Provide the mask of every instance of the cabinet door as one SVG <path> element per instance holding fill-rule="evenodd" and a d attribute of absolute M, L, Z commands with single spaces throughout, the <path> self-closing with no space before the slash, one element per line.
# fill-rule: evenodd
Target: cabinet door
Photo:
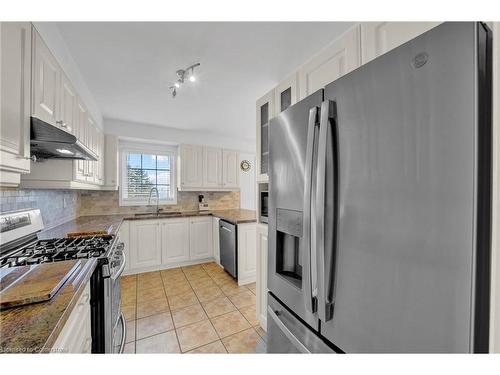
<path fill-rule="evenodd" d="M 257 225 L 257 266 L 256 289 L 256 301 L 257 317 L 262 328 L 267 331 L 267 264 L 268 242 L 268 238 L 267 225 Z"/>
<path fill-rule="evenodd" d="M 268 145 L 269 121 L 274 115 L 274 90 L 272 90 L 257 101 L 256 106 L 257 151 L 257 182 L 268 182 L 268 161 L 269 149 Z"/>
<path fill-rule="evenodd" d="M 201 187 L 203 183 L 203 175 L 202 171 L 203 165 L 203 146 L 185 145 L 181 145 L 181 168 L 180 172 L 181 178 L 181 188 Z"/>
<path fill-rule="evenodd" d="M 78 114 L 76 106 L 78 101 L 77 97 L 76 92 L 73 88 L 69 80 L 64 73 L 61 73 L 60 101 L 60 106 L 59 110 L 60 116 L 60 121 L 58 124 L 62 129 L 72 134 L 75 134 L 75 119 Z"/>
<path fill-rule="evenodd" d="M 225 188 L 239 188 L 239 153 L 236 151 L 227 150 L 223 150 L 222 153 L 223 168 L 222 171 L 222 186 Z"/>
<path fill-rule="evenodd" d="M 95 152 L 96 129 L 92 119 L 88 115 L 87 119 L 88 123 L 87 134 L 87 146 L 94 154 Z M 86 182 L 94 183 L 95 177 L 95 161 L 87 160 L 89 161 L 85 161 L 86 165 Z"/>
<path fill-rule="evenodd" d="M 84 105 L 78 100 L 76 107 L 75 127 L 74 134 L 81 143 L 85 145 L 86 144 L 88 123 L 88 116 L 87 111 Z M 74 161 L 75 173 L 74 180 L 86 182 L 87 161 L 83 160 Z"/>
<path fill-rule="evenodd" d="M 361 24 L 362 63 L 364 64 L 377 57 L 399 46 L 421 34 L 440 24 L 440 22 L 365 22 Z"/>
<path fill-rule="evenodd" d="M 215 259 L 215 260 L 220 266 L 220 252 L 219 231 L 219 223 L 220 219 L 216 217 L 213 217 L 212 221 L 212 225 L 213 235 L 212 233 L 213 241 L 213 255 Z"/>
<path fill-rule="evenodd" d="M 147 267 L 156 266 L 161 264 L 161 252 L 160 225 L 157 220 L 146 220 L 142 221 L 134 221 L 130 223 L 130 247 L 131 269 L 137 269 Z"/>
<path fill-rule="evenodd" d="M 125 265 L 125 272 L 129 271 L 131 268 L 130 245 L 130 221 L 123 221 L 123 222 L 120 227 L 119 234 L 118 236 L 120 241 L 123 242 L 124 246 L 123 250 L 125 257 L 126 264 Z"/>
<path fill-rule="evenodd" d="M 203 181 L 202 186 L 207 187 L 214 188 L 222 186 L 222 150 L 219 148 L 203 147 Z"/>
<path fill-rule="evenodd" d="M 360 53 L 360 48 L 359 25 L 356 25 L 341 36 L 324 49 L 307 63 L 299 69 L 300 100 L 304 98 L 333 81 L 359 67 L 361 62 Z"/>
<path fill-rule="evenodd" d="M 116 187 L 118 184 L 118 164 L 118 138 L 114 135 L 106 134 L 104 137 L 105 142 L 104 151 L 104 171 L 105 185 L 108 187 Z"/>
<path fill-rule="evenodd" d="M 98 170 L 98 179 L 97 183 L 100 185 L 103 185 L 105 180 L 104 171 L 105 155 L 104 146 L 105 148 L 104 139 L 104 134 L 100 132 L 99 137 L 99 147 L 98 151 L 99 155 Z"/>
<path fill-rule="evenodd" d="M 55 59 L 48 48 L 43 41 L 38 33 L 33 29 L 34 40 L 33 41 L 33 70 L 32 74 L 33 82 L 33 106 L 32 111 L 34 116 L 53 125 L 57 126 L 58 116 L 58 104 L 60 88 L 60 78 L 61 70 Z"/>
<path fill-rule="evenodd" d="M 29 143 L 30 137 L 30 102 L 31 72 L 31 24 L 27 22 L 1 22 L 0 27 L 0 152 L 0 168 L 1 172 L 0 185 L 5 186 L 14 186 L 19 184 L 19 173 L 30 173 L 30 147 Z"/>
<path fill-rule="evenodd" d="M 212 245 L 213 247 L 212 236 L 212 223 L 211 217 L 206 218 L 190 218 L 189 239 L 189 246 L 190 260 L 194 260 L 203 259 L 207 258 L 212 257 L 213 252 Z"/>
<path fill-rule="evenodd" d="M 188 261 L 190 257 L 189 246 L 189 219 L 185 218 L 179 219 L 169 219 L 161 223 L 162 239 L 162 264 L 170 264 Z"/>
<path fill-rule="evenodd" d="M 296 73 L 286 79 L 282 82 L 274 89 L 275 95 L 275 115 L 283 111 L 289 107 L 297 102 L 297 98 L 299 97 L 298 74 Z"/>
<path fill-rule="evenodd" d="M 255 222 L 250 224 L 239 224 L 237 228 L 238 248 L 238 284 L 242 285 L 254 282 L 256 281 L 256 253 L 257 249 L 256 242 L 256 226 Z"/>

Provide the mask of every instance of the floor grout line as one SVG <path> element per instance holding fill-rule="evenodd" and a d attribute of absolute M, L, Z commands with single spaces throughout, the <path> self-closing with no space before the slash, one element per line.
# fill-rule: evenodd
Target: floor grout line
<path fill-rule="evenodd" d="M 222 293 L 221 295 L 202 302 L 196 291 L 210 287 L 208 286 L 194 287 L 192 282 L 205 276 L 200 273 L 200 277 L 188 278 L 189 273 L 182 267 L 177 267 L 181 272 L 185 280 L 190 287 L 190 291 L 170 296 L 171 297 L 182 294 L 192 293 L 194 294 L 198 305 L 200 305 L 206 317 L 199 321 L 190 323 L 181 327 L 177 327 L 173 318 L 173 312 L 171 308 L 169 295 L 167 293 L 166 289 L 168 277 L 164 275 L 161 271 L 151 271 L 154 272 L 159 272 L 163 293 L 167 300 L 168 306 L 167 310 L 155 313 L 144 317 L 138 318 L 138 310 L 139 278 L 137 273 L 135 276 L 135 320 L 135 340 L 129 343 L 134 343 L 134 353 L 136 353 L 137 347 L 137 342 L 143 340 L 162 334 L 169 332 L 174 331 L 179 349 L 183 355 L 204 346 L 220 341 L 225 351 L 229 353 L 228 349 L 222 340 L 251 329 L 260 338 L 262 338 L 253 325 L 242 312 L 242 309 L 253 306 L 250 304 L 245 306 L 237 307 L 230 298 L 249 291 L 254 295 L 256 294 L 246 286 L 235 285 L 239 288 L 241 287 L 245 289 L 234 294 L 228 294 L 222 290 L 221 286 L 227 283 L 234 281 L 221 279 L 218 282 L 216 276 L 222 273 L 216 272 L 212 272 L 203 262 L 199 270 L 202 270 Z M 178 334 L 178 329 L 184 328 L 205 321 L 207 319 L 219 339 L 195 347 L 183 353 Z M 138 339 L 137 333 L 138 331 L 138 320 L 147 318 L 168 312 L 172 320 L 173 329 L 157 333 Z M 227 314 L 233 313 L 236 311 L 242 316 L 249 326 L 224 337 L 221 336 L 213 324 L 212 319 L 216 319 Z M 235 310 L 210 317 L 204 305 L 221 298 L 226 298 Z M 176 309 L 178 311 L 195 306 L 197 304 L 193 304 Z M 195 267 L 195 273 L 197 268 Z"/>

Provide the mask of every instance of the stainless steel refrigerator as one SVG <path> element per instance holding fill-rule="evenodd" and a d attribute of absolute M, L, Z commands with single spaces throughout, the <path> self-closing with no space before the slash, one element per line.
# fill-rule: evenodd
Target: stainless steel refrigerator
<path fill-rule="evenodd" d="M 491 150 L 491 32 L 483 23 L 445 23 L 349 73 L 287 109 L 271 121 L 269 127 L 269 162 L 268 352 L 313 352 L 379 353 L 384 352 L 487 352 L 489 335 Z"/>

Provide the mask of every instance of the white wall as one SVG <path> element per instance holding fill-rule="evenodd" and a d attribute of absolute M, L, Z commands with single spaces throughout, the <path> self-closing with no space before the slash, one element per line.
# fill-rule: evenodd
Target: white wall
<path fill-rule="evenodd" d="M 185 130 L 162 126 L 138 123 L 121 120 L 104 118 L 104 127 L 105 133 L 117 135 L 119 137 L 133 138 L 139 140 L 152 140 L 177 144 L 192 144 L 219 147 L 255 153 L 255 141 L 249 142 L 244 140 L 217 134 L 205 132 Z"/>
<path fill-rule="evenodd" d="M 247 172 L 243 172 L 240 167 L 240 208 L 245 209 L 256 210 L 256 190 L 255 179 L 256 177 L 255 172 L 256 168 L 255 163 L 255 153 L 246 153 L 240 152 L 240 164 L 242 160 L 248 160 L 251 165 L 251 169 Z"/>
<path fill-rule="evenodd" d="M 102 113 L 93 95 L 89 89 L 81 73 L 77 64 L 73 58 L 56 24 L 52 22 L 33 22 L 33 24 L 40 35 L 68 77 L 82 101 L 83 101 L 98 126 L 102 128 Z"/>

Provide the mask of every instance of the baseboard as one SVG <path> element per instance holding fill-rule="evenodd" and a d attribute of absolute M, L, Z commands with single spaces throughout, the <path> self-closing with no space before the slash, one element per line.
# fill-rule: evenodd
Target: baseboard
<path fill-rule="evenodd" d="M 255 274 L 242 278 L 238 277 L 238 285 L 241 286 L 256 282 L 256 275 Z"/>
<path fill-rule="evenodd" d="M 173 268 L 192 265 L 201 264 L 208 262 L 216 262 L 215 258 L 211 257 L 212 258 L 207 258 L 203 259 L 181 262 L 173 264 L 164 264 L 148 267 L 144 267 L 136 269 L 130 269 L 123 272 L 123 276 L 134 274 L 138 274 L 147 272 L 151 272 L 163 270 Z"/>

